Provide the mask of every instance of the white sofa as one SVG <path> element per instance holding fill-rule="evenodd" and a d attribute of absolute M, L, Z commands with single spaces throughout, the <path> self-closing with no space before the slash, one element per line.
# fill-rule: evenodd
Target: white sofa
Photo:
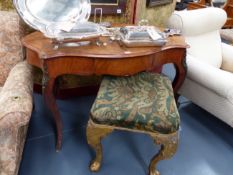
<path fill-rule="evenodd" d="M 179 92 L 182 95 L 189 99 L 196 104 L 214 115 L 232 127 L 233 127 L 233 46 L 228 45 L 221 42 L 219 31 L 226 21 L 227 15 L 223 9 L 211 7 L 209 8 L 195 10 L 174 12 L 168 22 L 168 27 L 173 28 L 180 29 L 186 41 L 191 46 L 187 50 L 187 66 L 188 70 L 186 79 Z"/>

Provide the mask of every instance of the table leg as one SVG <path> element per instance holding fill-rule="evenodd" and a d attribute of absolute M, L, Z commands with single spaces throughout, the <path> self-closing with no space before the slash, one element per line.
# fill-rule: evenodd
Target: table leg
<path fill-rule="evenodd" d="M 183 83 L 185 79 L 187 71 L 186 58 L 186 50 L 183 50 L 183 52 L 180 51 L 180 58 L 181 58 L 183 59 L 179 59 L 178 58 L 179 62 L 174 62 L 175 67 L 176 71 L 176 75 L 174 80 L 173 83 L 173 88 L 175 93 L 177 93 L 179 89 Z"/>
<path fill-rule="evenodd" d="M 173 82 L 173 87 L 175 96 L 175 100 L 177 104 L 178 108 L 179 106 L 178 100 L 180 96 L 178 93 L 179 88 L 180 88 L 184 81 L 187 73 L 186 56 L 186 50 L 182 51 L 184 52 L 180 52 L 181 54 L 181 58 L 183 58 L 179 60 L 182 62 L 175 62 L 174 65 L 176 70 L 176 74 L 175 78 Z"/>
<path fill-rule="evenodd" d="M 154 70 L 160 65 L 162 65 L 170 63 L 174 64 L 176 72 L 175 78 L 174 79 L 172 83 L 172 86 L 175 94 L 177 94 L 177 93 L 183 82 L 184 82 L 187 70 L 186 59 L 186 49 L 184 48 L 176 48 L 172 49 L 164 50 L 163 51 L 156 54 L 154 58 L 154 62 L 153 64 L 154 68 L 150 71 L 155 72 Z M 178 97 L 177 95 L 175 96 Z"/>
<path fill-rule="evenodd" d="M 50 78 L 46 75 L 44 75 L 43 78 L 43 93 L 45 101 L 48 107 L 51 111 L 56 125 L 57 136 L 56 151 L 59 151 L 61 149 L 62 143 L 62 122 L 61 118 L 56 102 L 55 96 L 54 94 L 55 78 Z"/>

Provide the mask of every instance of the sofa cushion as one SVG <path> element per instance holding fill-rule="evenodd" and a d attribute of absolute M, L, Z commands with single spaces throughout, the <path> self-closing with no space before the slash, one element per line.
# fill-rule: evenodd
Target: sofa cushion
<path fill-rule="evenodd" d="M 227 45 L 229 44 L 222 43 L 222 54 L 223 52 L 222 56 L 223 60 L 222 62 L 221 69 L 222 69 L 229 72 L 233 73 L 233 56 L 232 58 L 233 52 L 233 46 L 231 45 Z"/>
<path fill-rule="evenodd" d="M 98 124 L 109 125 L 119 127 L 123 127 L 129 129 L 134 129 L 146 131 L 155 132 L 166 134 L 174 132 L 178 130 L 179 126 L 180 120 L 178 112 L 174 98 L 171 82 L 167 77 L 158 74 L 152 73 L 148 73 L 144 72 L 133 76 L 127 77 L 116 77 L 108 76 L 104 77 L 102 82 L 96 99 L 92 107 L 91 112 L 91 117 L 93 121 Z"/>
<path fill-rule="evenodd" d="M 233 74 L 230 72 L 219 69 L 212 66 L 204 63 L 193 57 L 189 55 L 187 55 L 187 61 L 186 61 L 188 69 L 187 76 L 189 79 L 203 86 L 211 91 L 212 91 L 219 95 L 219 96 L 227 98 L 233 103 L 233 97 L 232 93 L 233 85 Z"/>

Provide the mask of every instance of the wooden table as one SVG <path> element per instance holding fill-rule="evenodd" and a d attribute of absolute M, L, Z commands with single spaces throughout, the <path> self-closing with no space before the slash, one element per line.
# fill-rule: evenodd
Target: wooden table
<path fill-rule="evenodd" d="M 26 58 L 29 64 L 41 68 L 43 72 L 43 78 L 42 82 L 44 98 L 46 103 L 53 115 L 57 130 L 57 140 L 56 149 L 60 151 L 62 142 L 62 122 L 55 98 L 56 86 L 55 80 L 59 76 L 66 74 L 73 74 L 86 76 L 89 75 L 100 75 L 129 76 L 142 71 L 152 71 L 159 66 L 168 63 L 174 63 L 176 71 L 176 75 L 173 84 L 174 92 L 177 92 L 184 80 L 186 73 L 186 67 L 185 60 L 187 44 L 184 42 L 184 38 L 180 36 L 169 37 L 166 45 L 162 47 L 151 47 L 127 48 L 115 42 L 109 43 L 105 46 L 98 46 L 94 44 L 77 47 L 62 47 L 54 50 L 54 45 L 51 40 L 43 36 L 43 34 L 39 32 L 35 32 L 23 38 L 22 42 L 26 49 Z M 107 38 L 100 38 L 104 40 Z"/>

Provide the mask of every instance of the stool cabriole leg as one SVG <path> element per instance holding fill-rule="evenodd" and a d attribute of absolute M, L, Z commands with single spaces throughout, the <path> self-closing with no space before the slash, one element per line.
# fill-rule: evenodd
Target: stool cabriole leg
<path fill-rule="evenodd" d="M 175 134 L 175 135 L 171 137 L 172 136 L 167 136 L 167 138 L 163 136 L 163 137 L 160 138 L 157 134 L 154 138 L 152 134 L 151 136 L 153 137 L 155 143 L 157 144 L 161 144 L 161 146 L 160 150 L 152 159 L 149 166 L 149 175 L 160 175 L 159 171 L 156 169 L 157 163 L 161 160 L 168 159 L 172 157 L 176 152 L 178 145 L 178 133 Z"/>
<path fill-rule="evenodd" d="M 99 127 L 91 122 L 89 121 L 88 123 L 86 135 L 87 135 L 87 141 L 90 146 L 95 150 L 96 155 L 95 157 L 92 161 L 90 165 L 90 170 L 94 172 L 100 171 L 99 170 L 101 166 L 102 158 L 102 147 L 101 140 L 113 131 L 113 129 L 107 128 Z"/>

